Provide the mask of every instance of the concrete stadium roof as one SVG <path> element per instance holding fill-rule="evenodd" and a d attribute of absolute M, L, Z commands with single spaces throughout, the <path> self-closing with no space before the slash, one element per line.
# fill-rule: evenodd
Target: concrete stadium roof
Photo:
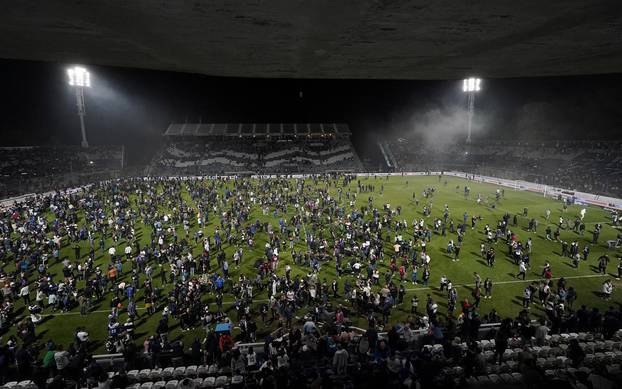
<path fill-rule="evenodd" d="M 435 0 L 301 0 L 177 1 L 26 0 L 5 2 L 0 5 L 0 57 L 5 58 L 107 65 L 199 73 L 217 76 L 301 78 L 424 79 L 457 79 L 474 74 L 485 78 L 613 73 L 622 71 L 622 2 L 618 0 L 515 1 L 495 0 L 467 1 Z"/>

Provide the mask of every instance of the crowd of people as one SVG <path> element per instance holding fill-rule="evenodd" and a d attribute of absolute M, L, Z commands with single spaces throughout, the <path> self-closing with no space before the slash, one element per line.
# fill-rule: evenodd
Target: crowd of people
<path fill-rule="evenodd" d="M 421 139 L 408 139 L 400 138 L 389 143 L 389 148 L 396 161 L 398 171 L 460 171 L 515 180 L 522 180 L 572 190 L 618 197 L 622 194 L 621 145 L 619 141 L 561 141 L 529 142 L 510 140 L 499 141 L 491 140 L 478 140 L 468 144 L 460 142 L 448 144 L 444 143 L 436 145 L 425 142 Z M 425 143 L 425 147 L 413 147 L 421 145 Z"/>
<path fill-rule="evenodd" d="M 361 171 L 362 166 L 351 142 L 346 139 L 331 139 L 327 138 L 313 139 L 273 139 L 267 138 L 259 139 L 244 137 L 232 142 L 224 140 L 211 140 L 200 143 L 194 142 L 169 142 L 155 156 L 150 166 L 152 174 L 161 175 L 210 175 L 246 172 L 276 174 L 288 174 L 297 173 L 314 174 L 332 170 L 348 172 Z"/>
<path fill-rule="evenodd" d="M 374 206 L 374 198 L 385 192 L 383 179 L 363 179 L 347 175 L 321 175 L 308 180 L 280 178 L 264 179 L 130 179 L 99 183 L 79 191 L 34 197 L 5 208 L 0 221 L 0 257 L 5 265 L 0 275 L 3 297 L 1 324 L 5 328 L 15 325 L 16 335 L 4 340 L 0 352 L 0 379 L 37 377 L 50 378 L 49 387 L 62 387 L 71 381 L 92 385 L 115 385 L 90 356 L 95 342 L 83 328 L 75 329 L 70 346 L 62 347 L 57 338 L 40 345 L 36 327 L 51 317 L 46 314 L 76 312 L 92 321 L 94 306 L 107 305 L 107 338 L 102 346 L 109 352 L 124 354 L 126 371 L 140 366 L 163 367 L 174 357 L 187 354 L 183 339 L 170 337 L 173 328 L 199 335 L 191 344 L 188 363 L 230 366 L 232 371 L 256 370 L 261 387 L 287 387 L 302 374 L 312 388 L 328 385 L 333 376 L 350 375 L 363 388 L 371 382 L 438 384 L 438 364 L 424 345 L 443 344 L 445 359 L 466 367 L 466 378 L 480 368 L 475 343 L 483 323 L 498 323 L 502 320 L 494 310 L 485 314 L 479 311 L 480 299 L 493 297 L 495 281 L 475 273 L 470 295 L 461 297 L 449 278 L 441 274 L 438 288 L 447 298 L 447 311 L 440 313 L 436 295 L 428 294 L 424 302 L 405 290 L 408 284 L 430 286 L 434 253 L 428 249 L 431 240 L 448 240 L 447 253 L 457 262 L 467 233 L 482 241 L 481 256 L 491 268 L 503 243 L 524 280 L 534 243 L 519 240 L 517 217 L 506 213 L 493 225 L 479 226 L 481 217 L 465 212 L 456 218 L 447 204 L 438 217 L 431 217 L 431 202 L 437 188 L 431 187 L 412 195 L 414 207 L 422 203 L 424 217 L 405 220 L 402 205 Z M 525 287 L 522 310 L 516 319 L 502 322 L 502 338 L 521 337 L 524 344 L 541 341 L 547 334 L 590 330 L 610 340 L 622 324 L 622 312 L 614 307 L 605 312 L 572 306 L 579 292 L 562 277 L 554 281 L 552 265 L 545 265 L 540 280 Z M 264 353 L 255 358 L 253 349 L 241 355 L 234 341 L 253 342 L 267 335 Z M 138 321 L 155 320 L 155 331 L 142 340 L 135 335 Z M 544 307 L 546 322 L 533 325 L 530 309 L 535 303 Z M 216 331 L 216 323 L 231 323 L 240 329 L 237 338 Z M 308 361 L 323 360 L 335 375 L 308 368 Z M 573 242 L 567 256 L 583 253 L 582 261 L 589 260 L 589 244 L 583 249 Z M 607 279 L 599 293 L 603 299 L 611 299 L 614 285 Z M 363 337 L 356 337 L 353 324 L 363 318 L 368 329 Z M 465 351 L 451 346 L 457 336 L 469 344 Z M 597 259 L 606 274 L 609 257 Z M 397 308 L 411 312 L 404 318 L 396 314 Z M 467 185 L 457 196 L 469 197 Z M 425 336 L 415 339 L 415 331 L 423 331 Z M 535 217 L 528 228 L 538 229 Z M 525 207 L 521 217 L 530 218 Z M 505 195 L 498 190 L 497 201 Z M 388 332 L 386 340 L 378 332 Z M 21 313 L 14 307 L 24 305 Z"/>
<path fill-rule="evenodd" d="M 110 179 L 111 175 L 97 174 L 106 171 L 121 170 L 123 157 L 122 156 L 123 150 L 121 146 L 95 146 L 85 149 L 78 146 L 30 146 L 26 147 L 0 147 L 0 196 L 4 198 L 22 194 L 46 191 L 50 188 L 77 186 L 104 179 Z"/>

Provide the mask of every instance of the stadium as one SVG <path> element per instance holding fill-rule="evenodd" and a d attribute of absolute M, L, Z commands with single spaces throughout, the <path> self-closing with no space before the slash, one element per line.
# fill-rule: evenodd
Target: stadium
<path fill-rule="evenodd" d="M 465 4 L 364 1 L 335 2 L 135 3 L 79 2 L 7 3 L 0 18 L 0 76 L 3 86 L 0 152 L 0 288 L 0 388 L 116 388 L 149 389 L 204 388 L 622 388 L 622 114 L 622 58 L 618 46 L 622 10 L 618 2 L 558 2 L 517 5 L 488 2 Z"/>

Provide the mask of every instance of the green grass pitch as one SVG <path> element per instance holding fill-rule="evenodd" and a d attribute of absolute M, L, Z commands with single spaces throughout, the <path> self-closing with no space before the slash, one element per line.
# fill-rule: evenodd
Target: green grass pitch
<path fill-rule="evenodd" d="M 453 262 L 445 251 L 450 238 L 456 241 L 456 234 L 448 234 L 447 238 L 434 234 L 427 248 L 431 259 L 431 278 L 428 286 L 406 284 L 407 291 L 404 303 L 392 311 L 391 322 L 405 319 L 410 313 L 410 300 L 413 293 L 419 295 L 420 311 L 425 309 L 425 296 L 430 293 L 439 305 L 441 313 L 445 311 L 447 297 L 438 290 L 440 276 L 444 274 L 458 287 L 459 299 L 469 298 L 474 272 L 478 272 L 483 279 L 489 277 L 494 281 L 493 299 L 481 299 L 480 313 L 487 314 L 494 307 L 502 317 L 509 316 L 514 317 L 521 309 L 522 291 L 531 280 L 539 280 L 542 267 L 546 261 L 551 262 L 554 278 L 567 277 L 569 286 L 574 286 L 579 295 L 575 307 L 582 304 L 603 309 L 621 304 L 620 282 L 615 279 L 620 252 L 606 248 L 606 240 L 615 239 L 618 232 L 611 224 L 609 211 L 589 206 L 585 218 L 587 233 L 582 237 L 570 230 L 561 231 L 561 238 L 568 241 L 577 239 L 581 248 L 591 243 L 593 226 L 598 222 L 604 225 L 598 244 L 591 247 L 590 259 L 577 269 L 572 267 L 570 259 L 560 256 L 560 243 L 544 240 L 547 223 L 544 216 L 547 209 L 552 210 L 550 221 L 552 229 L 561 216 L 572 221 L 583 207 L 571 206 L 564 212 L 562 202 L 531 193 L 505 188 L 504 195 L 493 210 L 489 205 L 494 199 L 497 186 L 477 183 L 454 177 L 423 176 L 419 177 L 378 177 L 360 178 L 362 184 L 375 184 L 375 193 L 359 193 L 355 208 L 367 205 L 368 197 L 373 196 L 373 205 L 380 210 L 386 202 L 394 209 L 401 205 L 402 215 L 398 218 L 407 220 L 409 229 L 402 234 L 406 240 L 411 236 L 413 218 L 422 219 L 424 205 L 432 202 L 432 214 L 424 219 L 431 226 L 433 219 L 442 218 L 444 204 L 448 204 L 451 213 L 450 217 L 457 224 L 461 222 L 465 210 L 469 216 L 468 226 L 458 262 Z M 507 246 L 501 239 L 496 245 L 497 256 L 494 268 L 488 268 L 480 255 L 480 245 L 485 239 L 482 228 L 488 223 L 492 228 L 505 212 L 522 215 L 523 207 L 528 207 L 530 217 L 539 218 L 538 233 L 526 232 L 528 218 L 518 216 L 518 225 L 514 226 L 510 218 L 510 227 L 524 243 L 530 236 L 534 242 L 530 270 L 525 281 L 514 279 L 518 268 L 507 255 Z M 80 317 L 78 308 L 65 313 L 51 313 L 47 307 L 43 314 L 50 316 L 36 328 L 41 342 L 51 339 L 66 346 L 73 338 L 73 331 L 80 326 L 86 328 L 92 340 L 97 341 L 97 352 L 103 352 L 103 342 L 107 336 L 107 319 L 110 295 L 85 317 Z M 253 266 L 256 260 L 263 257 L 263 248 L 266 241 L 266 233 L 258 233 L 253 250 L 244 245 L 244 261 L 237 270 L 231 260 L 233 249 L 227 243 L 223 244 L 230 266 L 230 274 L 236 280 L 240 273 L 254 276 L 256 271 Z M 141 344 L 145 337 L 153 334 L 161 314 L 160 310 L 149 318 L 144 314 L 141 290 L 138 294 L 141 318 L 136 321 L 136 343 Z M 307 275 L 311 269 L 295 265 L 288 250 L 282 250 L 278 273 L 283 275 L 287 262 L 292 266 L 292 275 Z M 171 331 L 170 339 L 183 335 L 185 345 L 195 337 L 204 338 L 204 329 L 199 326 L 183 334 L 177 326 Z M 597 296 L 606 277 L 614 280 L 615 290 L 611 301 L 604 301 Z M 265 217 L 258 205 L 252 209 L 250 221 L 257 219 L 270 222 L 277 231 L 279 217 L 273 218 L 272 211 Z M 596 271 L 596 259 L 605 252 L 612 260 L 608 269 L 609 275 L 601 276 Z M 334 262 L 322 264 L 320 279 L 325 277 L 329 283 L 336 277 Z M 64 238 L 61 256 L 74 259 L 73 244 Z M 109 255 L 97 250 L 96 263 L 104 269 L 109 262 Z M 209 223 L 203 227 L 205 235 L 212 235 L 218 219 L 211 214 Z M 393 245 L 388 241 L 385 245 L 386 258 L 380 269 L 381 275 L 386 270 Z M 138 233 L 142 230 L 141 245 L 148 244 L 150 229 L 139 224 Z M 255 295 L 253 311 L 257 311 L 257 305 L 266 301 L 267 293 L 263 291 Z M 49 268 L 57 280 L 62 276 L 62 264 L 54 264 Z M 431 186 L 436 187 L 436 192 L 429 200 L 422 197 L 424 189 Z M 470 227 L 470 215 L 478 215 L 483 218 L 472 231 Z M 339 281 L 341 297 L 332 304 L 347 304 L 343 299 L 343 283 L 348 274 Z M 366 327 L 366 317 L 351 317 L 356 326 Z M 232 310 L 232 296 L 225 294 L 225 310 Z M 193 202 L 183 184 L 182 196 L 193 207 Z M 530 309 L 534 315 L 543 314 L 542 307 L 537 304 Z M 14 307 L 23 316 L 26 312 L 20 299 Z M 154 285 L 160 286 L 159 269 L 155 266 Z M 83 257 L 88 253 L 88 241 L 81 242 Z M 127 242 L 120 241 L 116 252 L 122 254 Z M 470 198 L 465 198 L 463 191 L 465 184 L 471 188 Z M 4 339 L 15 332 L 15 325 L 5 330 Z M 195 258 L 201 254 L 201 241 L 193 250 Z M 330 193 L 336 196 L 338 185 L 328 185 Z M 203 300 L 213 304 L 214 295 L 205 294 Z M 191 227 L 189 240 L 193 245 L 192 233 L 198 228 L 195 222 Z M 268 327 L 260 327 L 259 335 L 274 328 L 274 324 Z M 306 179 L 307 191 L 314 188 L 313 180 Z M 296 212 L 294 206 L 289 206 L 287 220 Z M 356 179 L 348 185 L 351 192 L 356 192 Z M 306 250 L 306 245 L 302 238 L 296 249 Z M 411 197 L 414 191 L 420 202 L 417 207 Z M 12 271 L 14 264 L 10 260 L 4 271 Z M 343 195 L 342 204 L 348 210 L 350 206 Z M 478 205 L 475 201 L 479 193 L 484 201 Z M 181 224 L 178 228 L 179 237 L 185 236 Z M 121 313 L 119 321 L 124 322 L 127 314 Z M 126 278 L 130 264 L 124 264 Z M 327 187 L 325 183 L 319 182 L 318 187 Z M 80 210 L 80 223 L 85 216 Z M 113 243 L 108 238 L 106 249 Z M 302 316 L 305 312 L 301 310 L 295 314 Z M 229 315 L 235 321 L 236 314 Z M 380 193 L 381 184 L 385 190 Z M 165 290 L 170 290 L 170 283 Z"/>

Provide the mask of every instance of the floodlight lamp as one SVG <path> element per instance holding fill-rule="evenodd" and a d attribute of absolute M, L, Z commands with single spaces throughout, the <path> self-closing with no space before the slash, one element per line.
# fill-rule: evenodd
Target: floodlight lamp
<path fill-rule="evenodd" d="M 82 67 L 77 66 L 67 69 L 67 73 L 69 80 L 69 86 L 87 87 L 91 87 L 90 78 L 90 73 L 86 69 Z"/>
<path fill-rule="evenodd" d="M 463 80 L 463 92 L 477 92 L 481 90 L 481 79 L 479 78 L 469 78 Z"/>

